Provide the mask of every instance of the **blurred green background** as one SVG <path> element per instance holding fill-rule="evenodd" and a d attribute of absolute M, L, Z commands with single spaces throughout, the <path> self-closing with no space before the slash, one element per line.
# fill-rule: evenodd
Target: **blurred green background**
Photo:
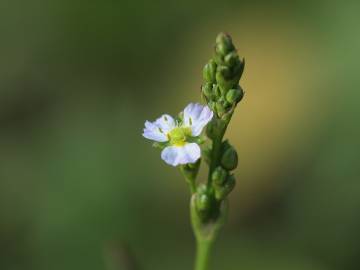
<path fill-rule="evenodd" d="M 140 269 L 192 269 L 194 243 L 188 219 L 188 190 L 179 172 L 160 160 L 160 153 L 141 136 L 144 120 L 153 120 L 164 112 L 176 115 L 188 102 L 200 100 L 201 69 L 211 56 L 216 33 L 224 30 L 231 34 L 240 54 L 246 58 L 246 66 L 242 81 L 246 94 L 238 109 L 226 135 L 238 149 L 241 164 L 236 172 L 238 184 L 232 194 L 229 220 L 217 243 L 212 260 L 212 269 L 281 270 L 359 270 L 360 260 L 360 158 L 359 93 L 360 5 L 358 1 L 170 1 L 133 1 L 5 0 L 0 3 L 0 250 L 0 270 L 58 270 L 87 269 L 126 270 L 127 250 L 134 254 Z"/>

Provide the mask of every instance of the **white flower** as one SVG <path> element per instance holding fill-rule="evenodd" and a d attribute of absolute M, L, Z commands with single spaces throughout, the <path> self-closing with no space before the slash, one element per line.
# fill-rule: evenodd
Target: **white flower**
<path fill-rule="evenodd" d="M 199 145 L 191 140 L 192 139 L 199 136 L 204 128 L 211 120 L 213 116 L 213 112 L 207 106 L 203 106 L 197 103 L 191 103 L 183 110 L 183 119 L 179 122 L 175 121 L 170 115 L 164 114 L 154 122 L 146 121 L 143 136 L 148 139 L 158 142 L 166 144 L 166 146 L 161 153 L 161 157 L 168 165 L 176 166 L 181 164 L 194 163 L 200 158 L 201 152 Z"/>

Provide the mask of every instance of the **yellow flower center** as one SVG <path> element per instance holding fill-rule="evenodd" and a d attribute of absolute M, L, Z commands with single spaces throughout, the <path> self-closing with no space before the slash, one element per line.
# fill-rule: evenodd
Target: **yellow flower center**
<path fill-rule="evenodd" d="M 183 146 L 186 142 L 187 137 L 191 136 L 191 128 L 187 127 L 176 127 L 167 134 L 169 140 L 172 145 L 179 146 Z"/>

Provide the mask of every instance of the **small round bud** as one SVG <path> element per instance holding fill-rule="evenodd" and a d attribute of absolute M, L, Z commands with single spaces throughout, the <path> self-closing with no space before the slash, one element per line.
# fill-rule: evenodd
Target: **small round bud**
<path fill-rule="evenodd" d="M 215 198 L 219 201 L 220 201 L 226 198 L 230 192 L 234 189 L 236 182 L 234 175 L 228 175 L 228 176 L 223 186 L 214 188 L 215 192 Z"/>
<path fill-rule="evenodd" d="M 216 39 L 216 43 L 223 43 L 232 44 L 232 40 L 230 35 L 226 33 L 222 32 L 221 32 L 217 35 Z"/>
<path fill-rule="evenodd" d="M 217 66 L 214 60 L 211 59 L 204 67 L 203 72 L 203 76 L 204 80 L 210 83 L 214 83 L 215 82 L 215 78 L 216 68 Z"/>
<path fill-rule="evenodd" d="M 209 138 L 213 140 L 215 137 L 216 139 L 217 133 L 217 129 L 216 125 L 214 121 L 212 121 L 207 125 L 206 129 L 206 133 Z M 210 102 L 209 105 L 212 110 L 215 111 L 213 107 L 214 107 L 216 103 L 212 102 Z"/>
<path fill-rule="evenodd" d="M 220 87 L 221 88 L 224 90 L 227 90 L 233 87 L 233 82 L 231 79 L 231 71 L 229 67 L 225 66 L 218 66 L 218 68 L 216 74 L 216 80 Z"/>
<path fill-rule="evenodd" d="M 200 211 L 206 211 L 210 208 L 211 204 L 211 202 L 210 197 L 206 194 L 198 194 L 196 202 L 197 209 Z"/>
<path fill-rule="evenodd" d="M 237 104 L 243 98 L 243 94 L 244 94 L 242 89 L 240 88 L 242 87 L 239 87 L 235 89 L 231 89 L 227 92 L 226 96 L 226 100 L 231 104 Z"/>
<path fill-rule="evenodd" d="M 213 92 L 216 98 L 220 98 L 221 96 L 221 90 L 219 86 L 220 85 L 214 84 L 213 87 Z"/>
<path fill-rule="evenodd" d="M 218 166 L 214 171 L 212 174 L 211 178 L 212 180 L 214 185 L 219 186 L 223 185 L 228 175 L 228 172 L 220 166 Z"/>
<path fill-rule="evenodd" d="M 216 109 L 219 115 L 221 115 L 225 113 L 229 110 L 230 106 L 230 105 L 222 96 L 216 103 Z"/>
<path fill-rule="evenodd" d="M 221 160 L 221 164 L 227 171 L 233 170 L 237 167 L 238 163 L 238 156 L 236 150 L 230 145 L 224 149 L 223 154 Z"/>
<path fill-rule="evenodd" d="M 213 87 L 211 83 L 205 83 L 202 87 L 202 92 L 205 96 L 206 97 L 209 99 L 211 99 L 211 98 L 213 94 Z"/>
<path fill-rule="evenodd" d="M 240 79 L 243 73 L 245 65 L 245 59 L 240 60 L 235 63 L 233 67 L 233 74 L 235 74 L 234 79 L 238 80 L 237 81 L 237 83 Z"/>
<path fill-rule="evenodd" d="M 199 186 L 196 193 L 195 202 L 196 209 L 200 218 L 204 220 L 207 219 L 210 213 L 212 204 L 212 199 L 210 195 L 208 193 L 207 189 L 205 185 L 200 185 L 202 186 Z"/>
<path fill-rule="evenodd" d="M 216 39 L 216 52 L 224 56 L 228 53 L 235 49 L 230 36 L 229 35 L 224 33 L 219 33 Z"/>
<path fill-rule="evenodd" d="M 226 112 L 226 110 L 222 105 L 221 103 L 216 103 L 216 111 L 220 117 Z"/>
<path fill-rule="evenodd" d="M 226 55 L 228 52 L 229 51 L 225 44 L 221 43 L 220 43 L 218 44 L 217 44 L 215 48 L 216 52 L 217 53 L 221 55 Z"/>
<path fill-rule="evenodd" d="M 235 52 L 237 51 L 233 51 L 231 52 L 224 57 L 224 62 L 229 66 L 233 66 L 239 61 L 239 57 L 237 53 Z"/>

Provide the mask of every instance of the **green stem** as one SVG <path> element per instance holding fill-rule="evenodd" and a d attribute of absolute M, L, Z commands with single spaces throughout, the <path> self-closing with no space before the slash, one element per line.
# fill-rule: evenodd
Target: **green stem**
<path fill-rule="evenodd" d="M 211 188 L 211 179 L 213 171 L 215 170 L 217 166 L 219 166 L 221 155 L 221 150 L 222 142 L 228 123 L 221 123 L 222 120 L 217 119 L 216 121 L 219 121 L 220 124 L 217 137 L 213 139 L 210 168 L 209 166 L 208 183 L 207 181 L 208 188 Z"/>
<path fill-rule="evenodd" d="M 194 179 L 185 178 L 187 183 L 188 183 L 190 190 L 191 194 L 194 194 L 196 191 L 196 184 Z"/>
<path fill-rule="evenodd" d="M 196 260 L 195 261 L 195 270 L 208 270 L 209 261 L 210 257 L 210 253 L 212 248 L 213 242 L 212 240 L 197 240 Z"/>

